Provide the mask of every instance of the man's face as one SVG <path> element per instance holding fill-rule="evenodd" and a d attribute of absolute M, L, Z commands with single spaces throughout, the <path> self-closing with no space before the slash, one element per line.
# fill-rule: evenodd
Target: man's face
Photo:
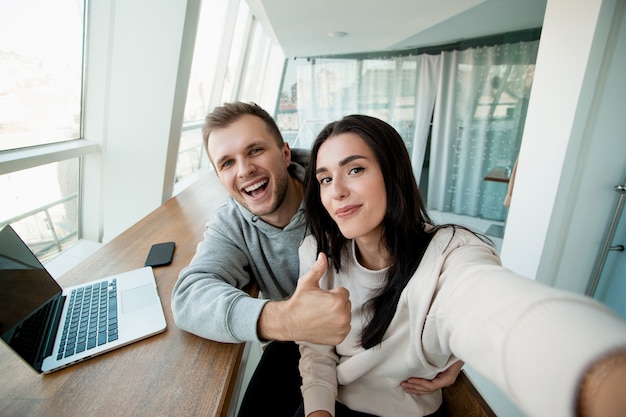
<path fill-rule="evenodd" d="M 256 215 L 262 218 L 274 215 L 279 209 L 286 195 L 290 178 L 287 168 L 290 162 L 290 148 L 286 142 L 281 148 L 268 130 L 263 120 L 255 115 L 244 115 L 227 127 L 214 130 L 210 133 L 208 141 L 208 153 L 221 182 L 230 195 L 243 206 Z"/>

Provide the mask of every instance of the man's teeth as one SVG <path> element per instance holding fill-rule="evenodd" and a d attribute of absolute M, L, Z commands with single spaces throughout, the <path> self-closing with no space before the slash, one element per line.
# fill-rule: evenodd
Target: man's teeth
<path fill-rule="evenodd" d="M 259 182 L 254 184 L 250 186 L 245 188 L 245 191 L 248 193 L 252 192 L 260 188 L 266 184 L 267 184 L 267 181 L 261 181 Z"/>

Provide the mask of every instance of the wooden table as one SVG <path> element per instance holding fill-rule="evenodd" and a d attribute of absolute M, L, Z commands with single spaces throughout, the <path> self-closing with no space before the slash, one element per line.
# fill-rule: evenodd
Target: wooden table
<path fill-rule="evenodd" d="M 225 195 L 220 187 L 212 186 L 216 181 L 213 174 L 209 174 L 138 222 L 59 279 L 62 287 L 141 267 L 153 242 L 176 241 L 173 263 L 168 266 L 153 268 L 167 323 L 166 332 L 53 373 L 41 376 L 35 372 L 2 343 L 0 349 L 0 416 L 44 416 L 48 417 L 89 416 L 225 416 L 237 375 L 244 344 L 225 344 L 209 341 L 178 329 L 173 321 L 170 298 L 179 271 L 189 263 L 203 234 L 205 224 L 213 210 Z"/>

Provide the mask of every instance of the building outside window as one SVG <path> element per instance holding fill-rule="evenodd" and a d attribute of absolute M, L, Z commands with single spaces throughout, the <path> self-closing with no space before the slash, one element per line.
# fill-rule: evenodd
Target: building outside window
<path fill-rule="evenodd" d="M 84 4 L 74 0 L 23 0 L 0 2 L 0 155 L 17 150 L 41 149 L 52 144 L 75 140 L 81 138 L 81 122 Z M 79 159 L 57 160 L 43 156 L 44 163 L 40 166 L 15 165 L 0 167 L 0 192 L 2 199 L 0 210 L 0 226 L 11 224 L 41 259 L 52 256 L 79 238 Z"/>

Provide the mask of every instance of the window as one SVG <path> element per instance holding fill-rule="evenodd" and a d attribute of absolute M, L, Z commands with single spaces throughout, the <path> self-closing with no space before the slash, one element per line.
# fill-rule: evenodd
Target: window
<path fill-rule="evenodd" d="M 39 258 L 45 260 L 64 249 L 79 238 L 79 186 L 80 154 L 89 148 L 60 143 L 78 139 L 81 135 L 81 120 L 84 4 L 74 0 L 23 0 L 0 2 L 0 175 L 0 193 L 2 197 L 0 208 L 0 227 L 10 223 Z"/>
<path fill-rule="evenodd" d="M 209 2 L 205 2 L 201 8 L 199 19 L 191 71 L 184 114 L 183 128 L 181 134 L 174 183 L 178 183 L 188 178 L 208 164 L 204 155 L 204 149 L 201 138 L 201 127 L 202 121 L 206 114 L 206 109 L 210 106 L 214 81 L 218 67 L 220 48 L 224 39 L 225 25 L 230 0 L 217 0 Z"/>
<path fill-rule="evenodd" d="M 78 187 L 79 159 L 75 158 L 19 171 L 0 176 L 0 190 L 2 190 L 2 203 L 0 207 L 0 227 L 9 223 L 42 262 L 58 253 L 77 240 L 78 236 L 78 214 L 79 210 Z M 35 187 L 38 192 L 32 192 Z"/>
<path fill-rule="evenodd" d="M 246 44 L 252 18 L 249 7 L 245 2 L 241 2 L 239 6 L 235 27 L 229 50 L 228 60 L 226 70 L 226 74 L 221 94 L 221 98 L 220 102 L 234 101 L 238 96 L 238 87 L 243 65 L 244 65 L 246 53 Z"/>
<path fill-rule="evenodd" d="M 201 128 L 205 116 L 212 108 L 225 102 L 240 100 L 256 102 L 271 113 L 276 104 L 283 64 L 285 59 L 281 49 L 272 42 L 250 10 L 245 1 L 233 0 L 217 0 L 209 2 L 205 1 L 200 14 L 193 59 L 177 162 L 175 182 L 175 193 L 184 188 L 199 170 L 209 165 L 205 153 L 201 135 Z"/>
<path fill-rule="evenodd" d="M 211 91 L 217 67 L 220 48 L 223 38 L 224 29 L 229 4 L 229 0 L 214 0 L 204 2 L 200 12 L 191 71 L 183 122 L 192 122 L 202 120 L 209 105 L 211 96 Z"/>
<path fill-rule="evenodd" d="M 275 107 L 277 92 L 280 86 L 282 69 L 284 65 L 284 56 L 281 49 L 277 45 L 273 44 L 268 36 L 264 33 L 258 20 L 254 19 L 252 23 L 253 31 L 249 40 L 250 46 L 242 82 L 242 88 L 239 99 L 245 101 L 254 101 L 261 105 L 264 103 L 271 103 Z M 265 109 L 271 113 L 274 107 Z"/>
<path fill-rule="evenodd" d="M 0 2 L 0 151 L 75 139 L 80 136 L 80 116 L 82 68 L 83 4 L 74 0 L 18 0 Z"/>

